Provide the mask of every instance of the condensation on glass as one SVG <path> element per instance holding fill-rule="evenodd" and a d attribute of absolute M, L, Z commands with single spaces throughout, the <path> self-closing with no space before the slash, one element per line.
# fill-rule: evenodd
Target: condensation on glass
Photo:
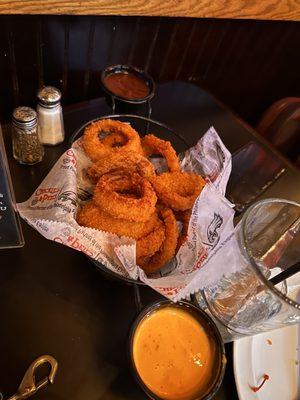
<path fill-rule="evenodd" d="M 247 211 L 235 229 L 234 245 L 239 256 L 238 269 L 223 276 L 216 283 L 205 288 L 202 293 L 196 296 L 198 303 L 210 313 L 217 322 L 225 342 L 244 336 L 257 334 L 266 331 L 275 329 L 300 322 L 300 272 L 275 286 L 268 280 L 293 265 L 300 260 L 300 204 L 291 201 L 279 199 L 267 199 L 256 203 Z"/>

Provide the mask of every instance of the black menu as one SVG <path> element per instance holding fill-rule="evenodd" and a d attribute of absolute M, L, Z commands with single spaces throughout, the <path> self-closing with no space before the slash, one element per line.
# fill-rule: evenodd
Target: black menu
<path fill-rule="evenodd" d="M 0 248 L 7 248 L 20 247 L 24 245 L 24 241 L 19 220 L 19 217 L 16 211 L 16 205 L 11 182 L 10 176 L 1 129 L 0 126 Z"/>

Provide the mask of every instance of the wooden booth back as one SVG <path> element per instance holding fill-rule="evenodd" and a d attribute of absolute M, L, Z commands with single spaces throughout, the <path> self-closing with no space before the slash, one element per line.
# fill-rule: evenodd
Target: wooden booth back
<path fill-rule="evenodd" d="M 38 87 L 45 84 L 56 86 L 62 90 L 64 105 L 102 96 L 102 92 L 98 82 L 99 72 L 106 66 L 119 63 L 131 64 L 147 70 L 158 83 L 178 79 L 192 82 L 209 90 L 251 123 L 255 123 L 265 109 L 276 100 L 288 96 L 300 96 L 300 22 L 179 18 L 157 17 L 81 16 L 4 16 L 0 17 L 0 117 L 2 121 L 9 120 L 14 107 L 18 105 L 35 106 Z"/>

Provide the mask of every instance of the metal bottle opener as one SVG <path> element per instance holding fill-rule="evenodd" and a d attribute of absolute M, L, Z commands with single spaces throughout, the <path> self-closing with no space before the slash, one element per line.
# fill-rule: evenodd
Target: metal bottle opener
<path fill-rule="evenodd" d="M 23 378 L 16 394 L 8 398 L 7 400 L 20 400 L 27 399 L 49 383 L 53 384 L 56 374 L 58 366 L 56 359 L 49 355 L 43 355 L 34 360 L 27 370 Z M 35 372 L 37 368 L 44 364 L 50 364 L 51 369 L 48 375 L 44 378 L 37 383 L 35 377 Z M 2 400 L 2 397 L 0 393 L 0 400 Z"/>

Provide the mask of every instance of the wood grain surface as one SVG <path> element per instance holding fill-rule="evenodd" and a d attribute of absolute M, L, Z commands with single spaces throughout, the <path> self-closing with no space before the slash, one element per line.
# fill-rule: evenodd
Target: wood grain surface
<path fill-rule="evenodd" d="M 83 0 L 79 1 L 71 0 L 5 0 L 1 0 L 0 5 L 0 14 L 70 14 L 93 15 L 128 15 L 161 16 L 176 16 L 199 17 L 205 18 L 212 17 L 217 18 L 252 19 L 279 20 L 300 20 L 300 0 Z"/>
<path fill-rule="evenodd" d="M 300 82 L 299 78 L 300 62 L 300 22 L 288 21 L 271 21 L 153 17 L 107 16 L 21 15 L 0 15 L 0 120 L 10 120 L 13 108 L 18 105 L 36 106 L 36 95 L 38 88 L 44 84 L 55 86 L 63 92 L 63 105 L 71 104 L 103 95 L 99 81 L 99 72 L 109 65 L 118 64 L 131 64 L 148 71 L 157 83 L 175 80 L 189 81 L 207 89 L 221 99 L 248 121 L 255 123 L 267 107 L 280 98 L 291 96 L 300 96 Z"/>

